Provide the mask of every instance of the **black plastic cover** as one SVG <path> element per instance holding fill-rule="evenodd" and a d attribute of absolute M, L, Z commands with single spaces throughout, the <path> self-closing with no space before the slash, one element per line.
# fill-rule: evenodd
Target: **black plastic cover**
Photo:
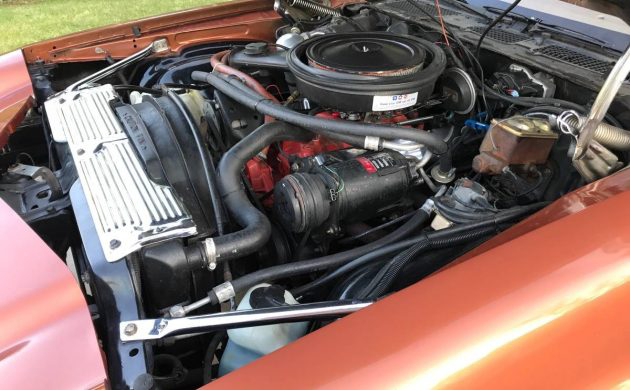
<path fill-rule="evenodd" d="M 229 60 L 230 65 L 237 68 L 248 67 L 281 70 L 288 71 L 287 56 L 287 51 L 279 49 L 279 50 L 267 48 L 259 53 L 253 54 L 249 54 L 246 49 L 235 49 L 230 53 Z"/>
<path fill-rule="evenodd" d="M 136 111 L 131 106 L 124 104 L 113 107 L 122 124 L 138 155 L 143 162 L 144 167 L 150 179 L 156 183 L 162 185 L 168 185 L 168 184 L 161 161 L 154 144 L 142 120 Z"/>
<path fill-rule="evenodd" d="M 336 225 L 340 221 L 359 221 L 368 219 L 396 205 L 405 197 L 412 182 L 411 170 L 405 158 L 397 152 L 389 151 L 376 153 L 367 153 L 353 159 L 313 169 L 308 173 L 294 173 L 286 176 L 277 183 L 274 192 L 274 210 L 279 220 L 288 228 L 295 232 L 303 232 L 322 226 Z"/>
<path fill-rule="evenodd" d="M 191 270 L 186 259 L 186 254 L 181 240 L 171 240 L 158 245 L 153 246 L 143 249 L 142 256 L 143 292 L 147 295 L 148 299 L 154 309 L 159 310 L 177 304 L 184 302 L 190 299 L 191 287 Z"/>
<path fill-rule="evenodd" d="M 251 308 L 256 309 L 274 307 L 283 306 L 287 305 L 284 297 L 285 289 L 280 286 L 276 285 L 272 285 L 264 287 L 259 287 L 253 290 L 250 295 L 249 301 Z"/>
<path fill-rule="evenodd" d="M 191 132 L 199 130 L 190 128 L 185 119 L 184 115 L 167 96 L 157 98 L 145 95 L 142 102 L 117 111 L 123 123 L 130 123 L 124 119 L 134 118 L 129 114 L 131 110 L 135 111 L 142 124 L 136 123 L 128 129 L 132 142 L 140 144 L 140 148 L 136 147 L 139 155 L 148 164 L 145 169 L 152 170 L 158 164 L 154 160 L 153 149 L 162 167 L 166 181 L 175 191 L 189 211 L 197 227 L 198 233 L 202 237 L 212 234 L 215 230 L 210 191 L 211 183 L 207 182 L 203 174 L 203 162 L 194 142 Z M 149 148 L 142 147 L 151 144 Z"/>

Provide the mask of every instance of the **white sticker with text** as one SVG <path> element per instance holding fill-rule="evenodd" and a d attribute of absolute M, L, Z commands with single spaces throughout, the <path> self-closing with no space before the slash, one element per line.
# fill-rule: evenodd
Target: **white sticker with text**
<path fill-rule="evenodd" d="M 386 111 L 395 110 L 412 106 L 417 103 L 418 92 L 414 92 L 416 93 L 398 95 L 388 96 L 374 96 L 373 102 L 372 111 Z"/>

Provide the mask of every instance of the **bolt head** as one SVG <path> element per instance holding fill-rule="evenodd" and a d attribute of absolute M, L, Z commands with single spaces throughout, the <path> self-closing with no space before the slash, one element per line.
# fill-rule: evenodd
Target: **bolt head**
<path fill-rule="evenodd" d="M 119 240 L 114 239 L 112 240 L 111 240 L 109 244 L 110 244 L 110 249 L 118 249 L 116 248 L 120 247 L 121 243 Z"/>
<path fill-rule="evenodd" d="M 186 316 L 186 313 L 182 305 L 175 305 L 169 309 L 169 313 L 171 317 L 176 318 L 181 318 Z"/>
<path fill-rule="evenodd" d="M 128 336 L 134 335 L 137 331 L 137 325 L 130 323 L 131 324 L 127 324 L 124 329 L 124 334 Z"/>

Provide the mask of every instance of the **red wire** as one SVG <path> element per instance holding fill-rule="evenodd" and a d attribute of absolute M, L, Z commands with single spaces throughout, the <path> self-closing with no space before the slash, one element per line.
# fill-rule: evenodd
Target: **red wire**
<path fill-rule="evenodd" d="M 447 35 L 441 10 L 439 3 L 439 0 L 435 0 L 435 6 L 438 12 L 438 15 L 444 37 L 445 39 L 446 45 L 450 47 L 450 44 Z"/>
<path fill-rule="evenodd" d="M 268 90 L 271 87 L 275 88 L 279 97 L 281 98 L 282 97 L 282 93 L 280 89 L 277 85 L 273 84 L 269 84 L 271 85 L 266 85 L 268 86 L 264 89 Z"/>

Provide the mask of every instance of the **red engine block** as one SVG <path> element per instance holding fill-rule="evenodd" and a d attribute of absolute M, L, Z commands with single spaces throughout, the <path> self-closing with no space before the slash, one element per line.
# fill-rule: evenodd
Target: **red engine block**
<path fill-rule="evenodd" d="M 257 156 L 247 162 L 245 169 L 246 175 L 254 191 L 259 194 L 267 194 L 273 190 L 276 182 L 291 172 L 288 157 L 294 157 L 305 158 L 328 152 L 350 148 L 353 147 L 340 141 L 336 141 L 318 135 L 314 139 L 308 142 L 284 141 L 277 145 L 273 145 L 262 152 L 267 158 Z M 406 115 L 399 114 L 392 116 L 384 117 L 379 120 L 379 123 L 397 123 L 408 119 Z M 336 120 L 341 116 L 339 112 L 322 112 L 315 115 L 321 118 Z M 272 199 L 268 197 L 262 201 L 265 206 L 272 206 Z"/>
<path fill-rule="evenodd" d="M 275 183 L 283 177 L 290 173 L 290 163 L 288 157 L 294 157 L 305 158 L 314 156 L 323 153 L 352 147 L 350 145 L 323 137 L 319 136 L 306 143 L 293 141 L 282 141 L 279 146 L 281 150 L 278 149 L 278 145 L 274 145 L 266 149 L 266 159 L 257 156 L 247 162 L 245 172 L 250 183 L 254 191 L 258 193 L 267 193 L 273 190 Z"/>

